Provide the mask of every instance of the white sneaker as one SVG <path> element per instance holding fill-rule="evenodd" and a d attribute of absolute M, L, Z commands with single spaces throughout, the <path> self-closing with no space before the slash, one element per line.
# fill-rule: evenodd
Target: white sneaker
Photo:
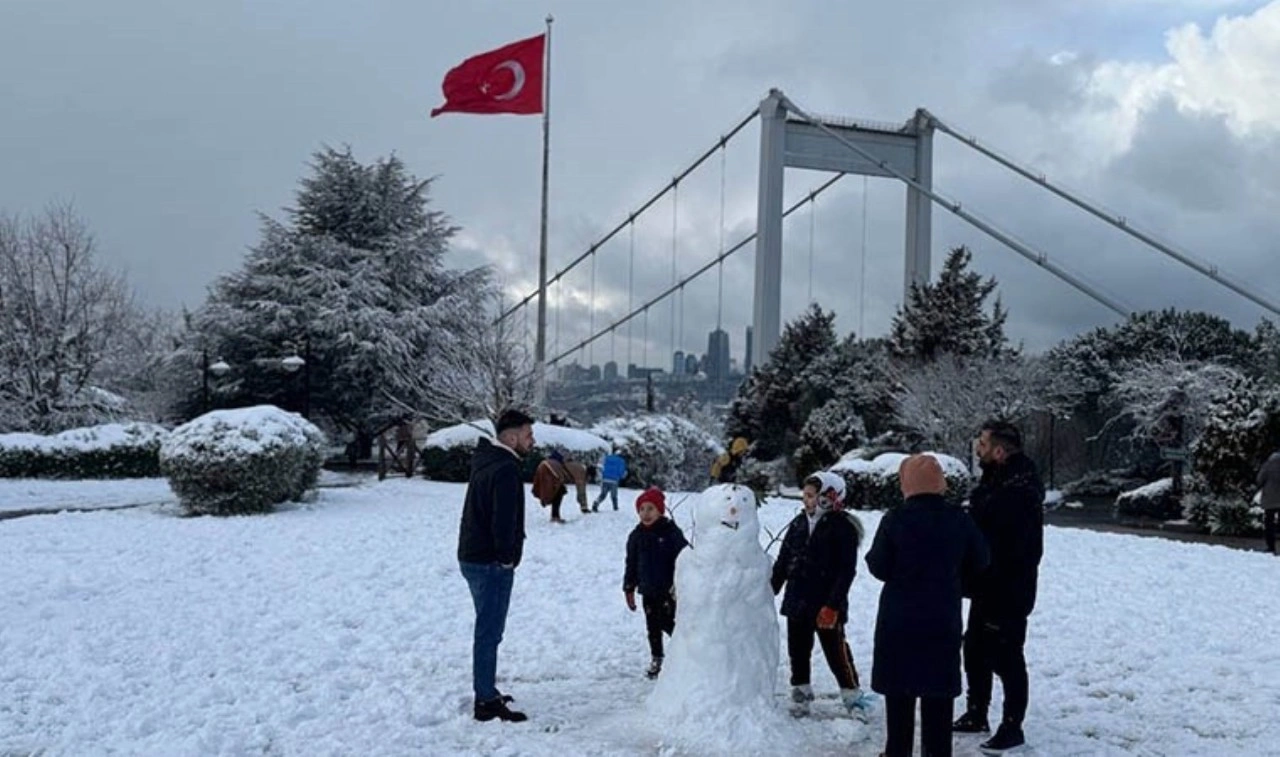
<path fill-rule="evenodd" d="M 841 700 L 850 715 L 864 724 L 868 721 L 873 702 L 872 696 L 864 692 L 859 688 L 841 690 Z"/>

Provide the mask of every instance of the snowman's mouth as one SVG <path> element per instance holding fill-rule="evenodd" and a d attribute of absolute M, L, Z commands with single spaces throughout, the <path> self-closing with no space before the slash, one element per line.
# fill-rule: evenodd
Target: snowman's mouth
<path fill-rule="evenodd" d="M 739 523 L 735 521 L 732 522 L 723 520 L 719 523 L 724 526 L 732 529 L 737 530 L 739 526 Z"/>

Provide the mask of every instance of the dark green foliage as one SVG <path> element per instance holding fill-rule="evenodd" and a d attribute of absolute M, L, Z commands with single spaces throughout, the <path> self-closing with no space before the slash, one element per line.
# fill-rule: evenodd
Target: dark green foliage
<path fill-rule="evenodd" d="M 105 479 L 156 477 L 160 475 L 159 450 L 166 431 L 160 427 L 147 424 L 125 424 L 124 439 L 115 439 L 110 444 L 77 443 L 57 444 L 57 437 L 49 437 L 48 442 L 38 445 L 15 443 L 6 444 L 0 436 L 0 478 Z M 70 434 L 82 441 L 92 442 L 99 429 L 113 427 L 91 427 L 64 432 L 63 436 Z"/>
<path fill-rule="evenodd" d="M 993 277 L 983 280 L 979 274 L 967 270 L 972 256 L 968 249 L 962 246 L 950 251 L 935 282 L 922 285 L 912 285 L 907 303 L 900 307 L 892 323 L 890 342 L 894 357 L 930 363 L 945 354 L 957 357 L 1001 357 L 1011 353 L 1003 329 L 1007 314 L 997 297 L 990 315 L 985 312 L 986 301 L 998 285 Z"/>
<path fill-rule="evenodd" d="M 0 447 L 0 478 L 104 479 L 137 478 L 156 477 L 160 475 L 159 458 L 159 439 L 144 444 L 87 450 L 65 449 L 46 451 L 23 448 Z"/>
<path fill-rule="evenodd" d="M 768 359 L 741 385 L 731 406 L 726 425 L 726 438 L 743 437 L 753 443 L 752 456 L 761 460 L 770 460 L 787 454 L 796 447 L 807 415 L 801 404 L 806 394 L 805 373 L 814 362 L 835 348 L 834 313 L 824 311 L 815 303 L 798 319 L 788 324 Z"/>
<path fill-rule="evenodd" d="M 250 417 L 239 411 L 216 411 L 176 429 L 162 446 L 160 457 L 161 469 L 186 512 L 199 515 L 231 515 L 268 512 L 279 503 L 300 500 L 307 491 L 316 485 L 324 458 L 325 437 L 316 427 L 298 416 L 270 407 L 273 415 L 269 423 L 260 422 L 261 415 Z"/>
<path fill-rule="evenodd" d="M 876 510 L 886 510 L 901 504 L 902 498 L 899 478 L 896 471 L 890 473 L 870 470 L 857 470 L 842 469 L 834 471 L 846 480 L 846 506 L 853 509 Z M 972 484 L 970 477 L 944 468 L 944 475 L 948 485 L 948 489 L 944 496 L 947 500 L 959 504 L 965 499 Z"/>
<path fill-rule="evenodd" d="M 1273 452 L 1280 448 L 1280 392 L 1270 388 L 1261 388 L 1253 382 L 1244 381 L 1233 387 L 1225 387 L 1222 396 L 1211 408 L 1201 436 L 1192 448 L 1195 472 L 1202 478 L 1209 492 L 1247 502 L 1256 489 L 1256 474 L 1263 461 Z"/>
<path fill-rule="evenodd" d="M 1173 494 L 1172 486 L 1159 488 L 1150 492 L 1132 491 L 1126 492 L 1117 497 L 1114 504 L 1114 511 L 1117 516 L 1147 518 L 1162 520 L 1175 520 L 1183 517 L 1183 507 L 1178 497 Z"/>

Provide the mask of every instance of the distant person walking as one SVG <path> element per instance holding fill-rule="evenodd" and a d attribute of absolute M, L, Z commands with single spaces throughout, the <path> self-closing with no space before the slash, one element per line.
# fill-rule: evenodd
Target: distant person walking
<path fill-rule="evenodd" d="M 627 473 L 627 467 L 625 459 L 615 449 L 603 458 L 601 469 L 601 487 L 599 495 L 592 507 L 592 512 L 598 512 L 599 506 L 604 500 L 607 494 L 610 497 L 614 511 L 618 511 L 618 490 L 620 483 L 625 477 Z"/>
<path fill-rule="evenodd" d="M 474 719 L 482 721 L 497 719 L 513 722 L 525 721 L 527 716 L 506 706 L 513 699 L 496 689 L 497 652 L 504 634 L 515 570 L 521 560 L 525 534 L 524 523 L 525 497 L 520 475 L 519 459 L 533 448 L 532 418 L 516 410 L 507 410 L 495 422 L 496 440 L 480 438 L 474 453 L 460 522 L 458 556 L 461 572 L 468 585 L 476 614 L 472 655 L 474 703 Z"/>
<path fill-rule="evenodd" d="M 571 478 L 563 463 L 563 457 L 558 450 L 553 450 L 548 457 L 540 462 L 534 473 L 532 492 L 542 505 L 551 508 L 550 520 L 554 523 L 564 523 L 560 511 L 562 502 L 567 492 L 566 482 Z"/>

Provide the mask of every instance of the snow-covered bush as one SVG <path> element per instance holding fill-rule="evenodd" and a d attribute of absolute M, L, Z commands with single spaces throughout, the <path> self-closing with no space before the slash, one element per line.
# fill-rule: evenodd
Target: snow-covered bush
<path fill-rule="evenodd" d="M 471 460 L 478 440 L 482 435 L 492 439 L 494 426 L 490 420 L 485 419 L 439 429 L 428 435 L 421 451 L 421 469 L 425 478 L 440 481 L 465 482 L 469 480 Z M 597 435 L 583 430 L 535 422 L 533 426 L 535 445 L 533 450 L 522 458 L 521 465 L 522 478 L 530 482 L 538 464 L 554 450 L 558 450 L 567 458 L 576 459 L 585 464 L 596 466 L 609 450 L 609 442 Z"/>
<path fill-rule="evenodd" d="M 601 421 L 590 430 L 617 448 L 619 454 L 627 460 L 628 472 L 622 486 L 635 487 L 655 485 L 671 490 L 701 490 L 709 481 L 710 464 L 724 450 L 716 439 L 693 423 L 679 416 L 657 414 L 628 416 Z"/>
<path fill-rule="evenodd" d="M 1164 478 L 1149 484 L 1126 491 L 1117 496 L 1114 505 L 1115 514 L 1119 516 L 1144 517 L 1165 520 L 1174 520 L 1182 517 L 1182 505 L 1173 493 L 1172 478 Z"/>
<path fill-rule="evenodd" d="M 861 450 L 853 450 L 829 469 L 845 478 L 846 484 L 846 506 L 855 509 L 886 510 L 902 502 L 898 470 L 906 454 L 897 452 L 882 453 L 871 460 L 861 459 Z M 949 488 L 944 496 L 949 500 L 958 504 L 964 500 L 973 482 L 966 466 L 957 459 L 944 454 L 929 452 L 939 461 Z"/>
<path fill-rule="evenodd" d="M 1221 498 L 1211 513 L 1209 521 L 1210 533 L 1225 536 L 1250 536 L 1262 534 L 1262 510 L 1242 500 Z"/>
<path fill-rule="evenodd" d="M 194 514 L 227 515 L 268 511 L 273 506 L 285 501 L 300 499 L 307 490 L 315 486 L 323 461 L 327 440 L 318 428 L 300 416 L 268 405 L 239 409 L 214 411 L 198 417 L 174 430 L 160 448 L 160 467 L 185 509 Z"/>
<path fill-rule="evenodd" d="M 1117 497 L 1122 493 L 1141 486 L 1145 483 L 1144 479 L 1132 476 L 1130 471 L 1122 469 L 1115 469 L 1108 471 L 1090 471 L 1080 478 L 1064 485 L 1062 489 L 1065 496 L 1072 497 Z"/>
<path fill-rule="evenodd" d="M 0 435 L 0 477 L 91 479 L 156 477 L 160 474 L 159 451 L 162 440 L 170 433 L 160 425 L 141 423 L 114 423 L 69 430 L 50 436 L 21 433 Z"/>
<path fill-rule="evenodd" d="M 792 456 L 797 471 L 802 475 L 807 471 L 822 469 L 838 461 L 845 452 L 862 444 L 868 439 L 864 421 L 841 399 L 831 399 L 811 413 L 800 432 L 800 445 Z"/>

